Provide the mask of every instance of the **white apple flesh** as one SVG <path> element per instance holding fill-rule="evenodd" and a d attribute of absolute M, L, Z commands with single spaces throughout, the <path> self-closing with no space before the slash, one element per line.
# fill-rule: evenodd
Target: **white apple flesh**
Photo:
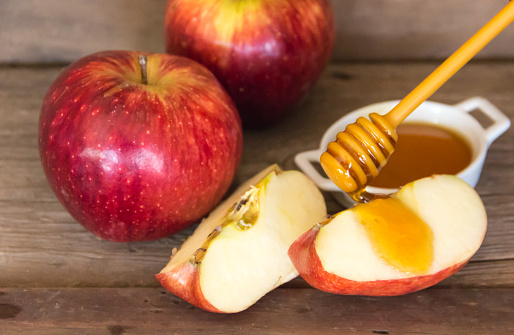
<path fill-rule="evenodd" d="M 359 214 L 359 205 L 338 214 L 333 218 L 315 226 L 294 242 L 289 251 L 290 258 L 302 277 L 312 286 L 331 293 L 361 295 L 388 296 L 405 294 L 431 286 L 452 275 L 465 265 L 480 247 L 487 229 L 487 219 L 484 205 L 475 190 L 457 177 L 445 175 L 439 175 L 418 180 L 408 184 L 392 196 L 403 204 L 426 224 L 431 232 L 431 261 L 426 270 L 421 273 L 414 271 L 403 271 L 384 259 L 367 231 Z"/>
<path fill-rule="evenodd" d="M 191 237 L 187 239 L 177 252 L 173 254 L 169 263 L 156 277 L 166 289 L 196 306 L 212 312 L 232 313 L 241 311 L 249 307 L 271 290 L 296 277 L 298 273 L 287 255 L 287 251 L 292 242 L 327 214 L 323 195 L 306 176 L 297 171 L 281 171 L 275 164 L 258 174 L 239 187 L 234 194 L 217 207 L 207 218 L 202 221 Z"/>

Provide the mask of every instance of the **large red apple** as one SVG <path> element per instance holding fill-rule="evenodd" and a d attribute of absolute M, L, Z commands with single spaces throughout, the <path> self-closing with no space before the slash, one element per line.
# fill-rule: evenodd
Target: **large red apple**
<path fill-rule="evenodd" d="M 329 0 L 255 0 L 251 1 L 199 0 L 169 0 L 166 11 L 165 22 L 165 35 L 167 52 L 185 56 L 198 61 L 210 69 L 225 87 L 235 102 L 241 115 L 244 127 L 260 127 L 270 125 L 279 121 L 289 114 L 314 84 L 325 67 L 333 49 L 335 32 L 333 14 Z"/>
<path fill-rule="evenodd" d="M 181 57 L 164 54 L 144 54 L 128 51 L 106 51 L 84 57 L 65 69 L 51 86 L 43 102 L 39 123 L 39 148 L 43 168 L 51 187 L 59 200 L 75 219 L 94 234 L 111 241 L 129 241 L 158 239 L 183 229 L 208 213 L 220 200 L 230 185 L 240 160 L 242 149 L 242 130 L 239 115 L 231 99 L 209 70 L 194 61 Z"/>

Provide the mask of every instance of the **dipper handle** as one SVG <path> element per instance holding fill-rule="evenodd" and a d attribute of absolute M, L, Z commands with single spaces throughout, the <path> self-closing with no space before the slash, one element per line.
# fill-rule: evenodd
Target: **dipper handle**
<path fill-rule="evenodd" d="M 395 107 L 385 115 L 386 118 L 393 127 L 397 127 L 403 120 L 423 102 L 427 99 L 449 79 L 482 49 L 514 20 L 514 1 L 510 1 L 504 8 L 447 59 L 413 90 Z"/>

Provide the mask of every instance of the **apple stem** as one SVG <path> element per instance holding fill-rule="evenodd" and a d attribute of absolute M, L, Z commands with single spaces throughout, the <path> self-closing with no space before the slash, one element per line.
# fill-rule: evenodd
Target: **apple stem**
<path fill-rule="evenodd" d="M 142 82 L 145 86 L 146 85 L 148 84 L 147 75 L 147 56 L 145 55 L 139 55 L 139 58 L 138 56 L 141 72 L 141 76 Z"/>

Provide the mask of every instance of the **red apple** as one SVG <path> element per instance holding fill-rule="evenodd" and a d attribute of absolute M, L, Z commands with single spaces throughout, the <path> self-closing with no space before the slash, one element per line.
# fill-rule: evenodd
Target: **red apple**
<path fill-rule="evenodd" d="M 421 179 L 408 184 L 387 200 L 374 200 L 368 204 L 361 204 L 340 213 L 317 225 L 297 239 L 289 249 L 289 256 L 299 273 L 311 286 L 330 293 L 378 296 L 388 296 L 405 294 L 423 289 L 438 283 L 461 269 L 479 248 L 485 235 L 487 227 L 487 219 L 484 206 L 474 189 L 457 177 L 440 175 Z M 391 199 L 397 204 L 401 204 L 397 222 L 390 221 L 387 214 L 379 217 L 362 214 L 362 206 L 375 209 Z M 369 218 L 384 227 L 371 232 Z M 384 241 L 389 243 L 394 257 L 384 252 Z M 425 227 L 419 226 L 419 218 Z"/>
<path fill-rule="evenodd" d="M 315 83 L 327 64 L 333 48 L 335 32 L 333 14 L 329 0 L 267 0 L 239 1 L 169 0 L 165 17 L 165 35 L 167 52 L 188 57 L 201 63 L 210 69 L 225 87 L 237 105 L 245 127 L 262 127 L 276 123 L 292 112 L 297 104 Z"/>
<path fill-rule="evenodd" d="M 242 151 L 242 130 L 239 115 L 231 99 L 209 70 L 194 61 L 182 57 L 165 54 L 145 54 L 128 51 L 106 51 L 87 56 L 68 66 L 53 83 L 44 99 L 39 122 L 39 151 L 44 171 L 51 187 L 59 200 L 75 219 L 94 234 L 108 240 L 121 242 L 158 239 L 178 231 L 200 219 L 218 203 L 230 185 L 239 163 Z"/>
<path fill-rule="evenodd" d="M 296 277 L 298 273 L 287 255 L 287 251 L 292 242 L 321 218 L 326 215 L 326 206 L 323 196 L 311 180 L 299 171 L 282 171 L 278 166 L 274 165 L 262 171 L 244 183 L 201 222 L 195 231 L 182 245 L 179 249 L 174 251 L 168 263 L 156 277 L 166 289 L 194 305 L 208 311 L 222 313 L 236 313 L 248 308 L 270 291 Z"/>

